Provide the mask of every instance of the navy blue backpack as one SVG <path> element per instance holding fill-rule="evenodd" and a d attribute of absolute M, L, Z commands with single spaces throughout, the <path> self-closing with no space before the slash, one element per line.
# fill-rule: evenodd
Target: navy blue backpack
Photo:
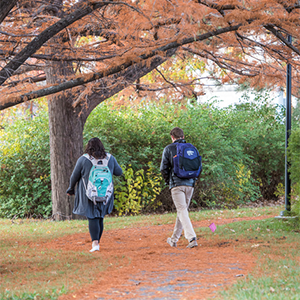
<path fill-rule="evenodd" d="M 200 176 L 202 169 L 202 159 L 196 147 L 189 143 L 176 143 L 177 150 L 177 154 L 173 157 L 174 173 L 177 177 L 185 179 L 192 178 L 196 178 Z"/>

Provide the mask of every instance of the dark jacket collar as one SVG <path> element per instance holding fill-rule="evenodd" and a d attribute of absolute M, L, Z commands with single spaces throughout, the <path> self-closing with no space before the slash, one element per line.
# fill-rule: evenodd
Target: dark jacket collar
<path fill-rule="evenodd" d="M 183 139 L 178 139 L 173 142 L 175 143 L 185 143 L 187 142 Z"/>

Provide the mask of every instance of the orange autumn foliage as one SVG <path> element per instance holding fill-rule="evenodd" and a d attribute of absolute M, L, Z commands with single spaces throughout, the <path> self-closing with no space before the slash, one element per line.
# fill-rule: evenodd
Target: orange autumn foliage
<path fill-rule="evenodd" d="M 155 1 L 151 0 L 99 1 L 91 0 L 47 1 L 39 2 L 26 0 L 14 1 L 0 0 L 0 69 L 0 109 L 4 109 L 13 105 L 39 97 L 70 90 L 74 93 L 74 106 L 80 105 L 85 99 L 104 88 L 108 89 L 113 88 L 114 83 L 109 84 L 111 78 L 126 71 L 129 67 L 139 66 L 142 61 L 149 67 L 152 59 L 158 56 L 164 57 L 167 50 L 176 49 L 176 54 L 161 66 L 122 92 L 123 97 L 130 95 L 137 103 L 146 96 L 155 101 L 159 98 L 172 99 L 180 102 L 185 96 L 196 97 L 201 91 L 202 80 L 201 75 L 207 73 L 206 77 L 220 79 L 222 83 L 247 81 L 253 87 L 281 87 L 285 85 L 286 63 L 291 63 L 293 67 L 293 93 L 297 95 L 299 88 L 299 80 L 298 67 L 300 55 L 299 43 L 300 31 L 300 5 L 298 0 L 235 0 L 227 1 L 199 0 Z M 53 83 L 48 80 L 47 69 L 52 61 L 72 62 L 73 72 L 64 74 Z M 204 64 L 202 72 L 198 73 L 199 61 Z M 187 72 L 187 66 L 196 68 L 193 72 Z M 292 35 L 292 42 L 288 41 L 287 35 Z M 107 79 L 103 88 L 103 79 Z M 120 76 L 119 82 L 125 77 Z M 124 88 L 127 86 L 124 78 Z"/>

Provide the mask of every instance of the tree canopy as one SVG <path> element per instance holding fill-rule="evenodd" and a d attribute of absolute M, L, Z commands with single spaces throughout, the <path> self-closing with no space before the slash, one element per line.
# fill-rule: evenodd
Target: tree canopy
<path fill-rule="evenodd" d="M 255 86 L 262 86 L 268 84 L 281 86 L 285 76 L 285 65 L 287 61 L 293 64 L 293 79 L 294 95 L 298 90 L 298 67 L 300 51 L 299 46 L 300 5 L 298 0 L 245 0 L 219 1 L 197 0 L 190 1 L 182 0 L 173 1 L 167 0 L 156 1 L 152 0 L 98 1 L 87 0 L 73 1 L 31 1 L 27 0 L 13 1 L 0 0 L 0 19 L 1 23 L 0 36 L 0 81 L 1 87 L 0 110 L 25 101 L 72 89 L 74 96 L 74 106 L 81 104 L 88 105 L 92 98 L 104 89 L 113 89 L 116 84 L 126 80 L 125 74 L 129 69 L 133 72 L 143 66 L 150 66 L 151 60 L 158 57 L 166 58 L 177 52 L 178 56 L 184 59 L 188 56 L 193 55 L 206 62 L 211 61 L 215 63 L 210 73 L 212 77 L 217 77 L 222 69 L 227 71 L 222 75 L 224 80 L 233 80 L 246 81 Z M 63 74 L 63 79 L 58 82 L 46 82 L 46 70 L 50 63 L 56 61 L 72 63 L 73 72 Z M 138 82 L 138 89 L 153 90 L 159 86 L 175 86 L 163 74 L 163 68 L 159 75 L 161 82 L 155 80 L 154 87 L 144 86 L 142 81 Z M 188 83 L 193 86 L 198 81 L 194 79 Z M 288 35 L 292 35 L 293 41 L 289 42 Z"/>
<path fill-rule="evenodd" d="M 83 130 L 87 117 L 98 104 L 128 87 L 133 87 L 138 94 L 152 96 L 154 100 L 168 93 L 167 89 L 171 90 L 172 100 L 180 99 L 181 95 L 197 97 L 201 93 L 202 73 L 196 72 L 198 67 L 207 73 L 207 77 L 224 82 L 237 82 L 259 87 L 273 86 L 285 86 L 286 64 L 293 64 L 293 93 L 297 96 L 299 89 L 299 81 L 298 68 L 300 53 L 299 45 L 300 5 L 298 0 L 225 0 L 221 1 L 203 0 L 110 0 L 106 1 L 84 0 L 43 0 L 39 1 L 23 0 L 0 0 L 0 110 L 40 97 L 47 96 L 48 103 L 51 171 L 51 189 L 53 213 L 58 219 L 70 217 L 72 210 L 72 201 L 66 197 L 66 188 L 75 162 L 82 153 L 83 141 Z M 195 61 L 195 69 L 188 77 L 189 67 L 185 62 Z M 151 71 L 155 72 L 150 79 L 145 76 Z"/>

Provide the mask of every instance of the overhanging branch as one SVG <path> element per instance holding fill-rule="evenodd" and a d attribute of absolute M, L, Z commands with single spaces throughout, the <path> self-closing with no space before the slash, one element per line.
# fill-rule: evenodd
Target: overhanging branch
<path fill-rule="evenodd" d="M 75 11 L 46 29 L 42 32 L 36 37 L 18 54 L 0 71 L 0 85 L 2 85 L 29 57 L 42 47 L 45 42 L 46 42 L 62 30 L 76 21 L 91 13 L 93 11 L 108 4 L 104 2 L 100 3 L 87 3 L 85 7 L 81 7 Z"/>
<path fill-rule="evenodd" d="M 276 30 L 274 26 L 269 24 L 269 25 L 264 26 L 265 28 L 271 32 L 288 47 L 293 51 L 299 55 L 300 55 L 300 51 L 289 42 L 288 41 L 278 30 Z"/>
<path fill-rule="evenodd" d="M 7 99 L 5 103 L 4 100 L 0 106 L 0 111 L 7 108 L 21 103 L 30 100 L 57 93 L 63 91 L 91 82 L 116 74 L 125 70 L 129 67 L 136 64 L 138 60 L 139 61 L 143 61 L 153 57 L 157 55 L 162 56 L 167 51 L 172 49 L 176 49 L 183 45 L 189 44 L 198 41 L 202 41 L 214 36 L 220 35 L 221 34 L 238 30 L 243 24 L 238 24 L 238 25 L 222 28 L 193 37 L 185 38 L 180 41 L 175 41 L 143 54 L 133 60 L 132 59 L 119 65 L 103 71 L 102 72 L 98 72 L 81 77 L 56 85 L 46 88 L 31 92 L 12 98 Z"/>
<path fill-rule="evenodd" d="M 137 57 L 133 61 L 132 59 L 117 66 L 112 67 L 108 70 L 87 75 L 83 77 L 78 77 L 72 80 L 59 84 L 46 88 L 35 91 L 30 92 L 13 98 L 8 100 L 0 105 L 0 110 L 2 110 L 20 103 L 30 100 L 50 95 L 73 88 L 111 75 L 116 74 L 125 70 L 129 67 L 133 65 L 138 61 L 143 61 L 148 59 L 157 55 L 162 56 L 167 51 L 172 49 L 176 49 L 183 45 L 189 44 L 198 41 L 202 41 L 214 36 L 229 32 L 238 30 L 243 24 L 239 24 L 234 26 L 230 26 L 212 31 L 193 37 L 185 38 L 180 41 L 176 41 L 147 52 Z"/>
<path fill-rule="evenodd" d="M 0 0 L 0 23 L 2 23 L 2 22 L 11 10 L 15 5 L 17 2 L 17 0 Z"/>

